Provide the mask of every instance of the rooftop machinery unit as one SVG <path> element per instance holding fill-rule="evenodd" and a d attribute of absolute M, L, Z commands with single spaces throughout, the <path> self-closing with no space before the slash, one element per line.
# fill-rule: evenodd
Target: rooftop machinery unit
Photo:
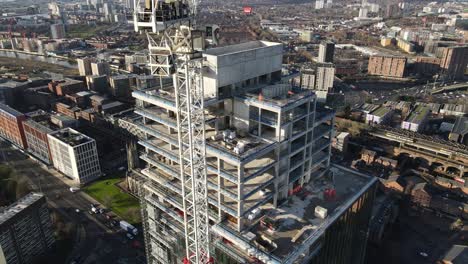
<path fill-rule="evenodd" d="M 196 30 L 194 24 L 198 6 L 198 0 L 135 0 L 134 23 L 136 32 L 146 32 L 149 43 L 149 65 L 152 74 L 161 78 L 172 77 L 174 85 L 178 133 L 180 168 L 182 187 L 186 257 L 184 262 L 194 264 L 205 264 L 214 262 L 210 256 L 207 183 L 206 164 L 204 103 L 203 74 L 203 58 L 201 52 L 204 48 L 205 42 L 202 31 Z"/>

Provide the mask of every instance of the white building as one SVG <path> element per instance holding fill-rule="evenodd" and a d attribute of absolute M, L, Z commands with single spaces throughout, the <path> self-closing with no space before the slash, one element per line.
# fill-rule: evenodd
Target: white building
<path fill-rule="evenodd" d="M 95 75 L 99 76 L 102 75 L 110 75 L 110 67 L 108 62 L 92 62 L 91 64 L 92 74 Z"/>
<path fill-rule="evenodd" d="M 368 12 L 368 8 L 366 7 L 361 7 L 359 13 L 359 17 L 362 18 L 367 18 Z"/>
<path fill-rule="evenodd" d="M 366 118 L 366 123 L 370 125 L 373 124 L 383 124 L 387 122 L 391 119 L 393 111 L 389 108 L 384 106 L 382 106 L 369 113 L 367 113 Z"/>
<path fill-rule="evenodd" d="M 95 140 L 70 128 L 60 130 L 50 133 L 48 137 L 51 154 L 54 167 L 68 177 L 74 180 L 79 184 L 85 184 L 100 177 L 101 173 L 96 144 Z"/>
<path fill-rule="evenodd" d="M 317 0 L 315 3 L 315 9 L 323 9 L 325 6 L 325 0 Z"/>
<path fill-rule="evenodd" d="M 418 132 L 422 130 L 427 122 L 429 116 L 431 112 L 430 108 L 422 105 L 419 105 L 412 111 L 406 120 L 402 122 L 401 128 L 415 132 Z"/>
<path fill-rule="evenodd" d="M 330 63 L 319 63 L 321 64 L 317 64 L 316 71 L 316 88 L 317 100 L 320 102 L 325 102 L 328 94 L 331 90 L 332 89 L 334 84 L 335 68 L 334 64 Z"/>

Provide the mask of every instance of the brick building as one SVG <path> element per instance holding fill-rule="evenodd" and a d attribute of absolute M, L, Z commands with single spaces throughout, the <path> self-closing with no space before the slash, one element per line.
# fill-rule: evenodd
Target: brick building
<path fill-rule="evenodd" d="M 373 56 L 369 58 L 368 71 L 368 75 L 377 75 L 387 77 L 395 77 L 400 78 L 404 77 L 406 68 L 407 58 L 405 57 L 383 56 Z"/>
<path fill-rule="evenodd" d="M 4 104 L 0 104 L 0 137 L 1 137 L 22 148 L 26 148 L 27 146 L 22 123 L 26 120 L 26 116 L 20 112 Z"/>

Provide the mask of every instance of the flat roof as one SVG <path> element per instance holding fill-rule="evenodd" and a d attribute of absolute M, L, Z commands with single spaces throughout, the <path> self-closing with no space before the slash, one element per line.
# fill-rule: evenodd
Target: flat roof
<path fill-rule="evenodd" d="M 22 211 L 36 202 L 43 197 L 44 197 L 44 195 L 40 193 L 30 193 L 9 206 L 1 210 L 0 211 L 0 225 L 1 225 Z"/>
<path fill-rule="evenodd" d="M 383 117 L 388 114 L 391 110 L 391 109 L 387 107 L 382 106 L 378 108 L 370 113 L 372 115 L 376 116 Z"/>
<path fill-rule="evenodd" d="M 408 122 L 415 124 L 418 124 L 422 122 L 427 116 L 430 112 L 431 110 L 429 107 L 421 105 L 418 105 L 411 113 L 405 121 Z"/>
<path fill-rule="evenodd" d="M 454 126 L 451 132 L 454 133 L 462 135 L 468 134 L 468 117 L 457 117 L 456 122 L 455 120 Z"/>
<path fill-rule="evenodd" d="M 52 133 L 50 135 L 72 147 L 87 143 L 95 140 L 77 131 L 70 128 L 66 128 Z"/>
<path fill-rule="evenodd" d="M 263 41 L 252 41 L 248 42 L 239 44 L 216 48 L 208 49 L 203 53 L 207 55 L 220 56 L 238 53 L 259 49 L 267 47 L 278 46 L 283 45 L 280 43 L 271 42 Z"/>
<path fill-rule="evenodd" d="M 346 168 L 336 165 L 332 165 L 328 171 L 325 171 L 325 176 L 321 177 L 305 186 L 293 196 L 280 206 L 276 208 L 270 203 L 261 206 L 262 212 L 260 217 L 254 220 L 247 220 L 246 229 L 240 233 L 229 229 L 231 234 L 235 234 L 245 241 L 246 234 L 250 234 L 252 247 L 257 247 L 254 241 L 262 245 L 261 241 L 265 242 L 269 240 L 272 243 L 267 243 L 270 247 L 267 253 L 277 259 L 282 260 L 294 260 L 293 256 L 299 258 L 300 255 L 308 250 L 315 240 L 321 237 L 327 228 L 332 224 L 366 191 L 377 181 L 377 178 Z M 267 218 L 276 225 L 276 229 L 273 233 L 261 225 L 261 220 Z M 327 215 L 323 219 L 316 216 L 314 211 L 318 206 L 327 210 Z M 336 190 L 336 197 L 329 199 L 325 198 L 325 190 Z M 220 224 L 221 228 L 226 228 L 229 224 L 226 220 Z"/>
<path fill-rule="evenodd" d="M 19 117 L 24 115 L 24 114 L 12 108 L 7 105 L 3 104 L 0 103 L 0 110 L 6 113 L 15 117 Z"/>

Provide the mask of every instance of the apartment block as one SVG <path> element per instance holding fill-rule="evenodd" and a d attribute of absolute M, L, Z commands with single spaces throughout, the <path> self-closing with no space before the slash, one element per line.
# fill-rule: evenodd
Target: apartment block
<path fill-rule="evenodd" d="M 0 209 L 0 253 L 3 253 L 6 263 L 11 264 L 27 264 L 34 263 L 35 260 L 51 249 L 55 241 L 51 220 L 47 205 L 45 195 L 38 193 L 31 193 L 20 199 L 15 203 L 5 208 Z"/>
<path fill-rule="evenodd" d="M 46 113 L 37 112 L 33 113 L 29 113 L 28 116 L 29 118 L 23 124 L 24 131 L 27 144 L 27 150 L 34 156 L 43 162 L 47 164 L 52 164 L 51 154 L 49 149 L 48 136 L 49 133 L 53 132 L 53 130 L 49 128 L 47 124 L 50 122 L 50 116 Z"/>
<path fill-rule="evenodd" d="M 106 75 L 97 76 L 95 75 L 88 75 L 90 76 L 86 76 L 86 79 L 88 90 L 94 91 L 105 94 L 106 93 L 108 92 L 108 86 L 109 88 L 108 79 Z"/>
<path fill-rule="evenodd" d="M 125 75 L 118 75 L 116 76 L 111 76 L 109 79 L 109 85 L 110 93 L 112 96 L 122 98 L 131 97 L 130 81 L 129 76 Z"/>
<path fill-rule="evenodd" d="M 319 46 L 319 51 L 318 62 L 321 63 L 333 63 L 334 59 L 335 44 L 333 42 L 329 41 L 324 41 L 326 42 L 322 42 Z"/>
<path fill-rule="evenodd" d="M 417 58 L 416 56 L 415 68 L 415 72 L 422 75 L 428 76 L 432 76 L 440 71 L 440 67 L 441 61 L 439 58 L 418 56 Z"/>
<path fill-rule="evenodd" d="M 63 24 L 52 24 L 51 27 L 51 33 L 52 39 L 64 39 L 66 36 L 65 25 Z"/>
<path fill-rule="evenodd" d="M 93 62 L 91 63 L 92 75 L 100 76 L 105 75 L 110 75 L 110 67 L 108 62 Z"/>
<path fill-rule="evenodd" d="M 80 76 L 87 76 L 92 75 L 92 69 L 91 64 L 94 60 L 91 58 L 78 58 L 77 61 Z"/>
<path fill-rule="evenodd" d="M 95 140 L 70 128 L 66 128 L 61 130 L 55 131 L 49 134 L 48 138 L 53 164 L 55 168 L 66 176 L 73 180 L 78 184 L 85 184 L 98 178 L 101 176 L 101 172 L 96 144 Z"/>
<path fill-rule="evenodd" d="M 326 263 L 329 258 L 335 261 L 354 260 L 350 263 L 363 263 L 367 238 L 366 233 L 373 197 L 375 179 L 330 164 L 331 142 L 333 137 L 334 111 L 317 106 L 317 98 L 313 90 L 294 85 L 292 81 L 295 76 L 282 76 L 282 65 L 283 48 L 281 44 L 261 41 L 255 41 L 241 44 L 205 50 L 204 92 L 205 100 L 206 170 L 208 182 L 208 199 L 211 230 L 212 255 L 217 263 L 305 263 L 310 260 Z M 132 92 L 138 106 L 135 112 L 143 118 L 134 122 L 143 135 L 138 142 L 141 148 L 140 157 L 145 165 L 139 168 L 143 221 L 148 263 L 181 264 L 185 256 L 184 209 L 183 205 L 178 132 L 174 88 L 171 84 Z"/>
<path fill-rule="evenodd" d="M 54 81 L 50 83 L 49 84 L 49 90 L 59 96 L 64 96 L 73 94 L 81 91 L 85 91 L 86 87 L 83 81 L 76 80 L 68 78 L 60 81 Z"/>
<path fill-rule="evenodd" d="M 26 148 L 27 146 L 22 123 L 26 120 L 26 116 L 22 113 L 4 104 L 0 104 L 0 137 L 1 137 L 9 141 L 15 145 L 21 148 Z"/>
<path fill-rule="evenodd" d="M 468 46 L 461 46 L 457 47 L 448 47 L 443 49 L 443 53 L 440 66 L 445 76 L 448 80 L 456 80 L 463 79 L 465 74 L 468 63 Z"/>
<path fill-rule="evenodd" d="M 368 75 L 377 75 L 385 77 L 391 77 L 402 78 L 405 74 L 407 58 L 405 57 L 383 56 L 371 56 L 369 60 L 368 69 Z"/>
<path fill-rule="evenodd" d="M 328 93 L 332 92 L 333 87 L 334 83 L 335 73 L 335 68 L 334 64 L 330 63 L 319 63 L 316 67 L 316 78 L 315 80 L 316 84 L 315 91 L 319 102 L 323 103 L 326 102 Z"/>

